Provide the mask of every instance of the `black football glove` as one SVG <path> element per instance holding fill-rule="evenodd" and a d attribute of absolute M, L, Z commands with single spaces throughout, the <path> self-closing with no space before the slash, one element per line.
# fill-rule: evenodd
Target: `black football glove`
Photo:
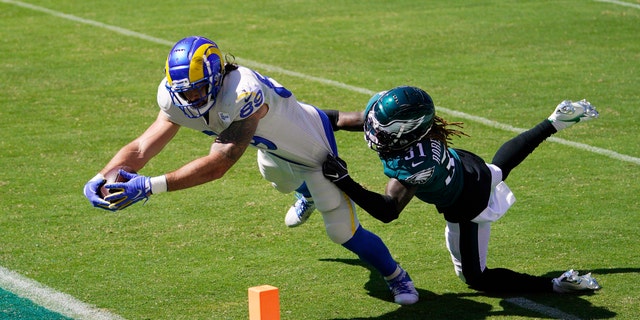
<path fill-rule="evenodd" d="M 336 183 L 344 178 L 349 176 L 347 169 L 347 165 L 345 161 L 338 157 L 328 154 L 326 160 L 323 164 L 323 173 L 326 178 L 332 182 Z"/>

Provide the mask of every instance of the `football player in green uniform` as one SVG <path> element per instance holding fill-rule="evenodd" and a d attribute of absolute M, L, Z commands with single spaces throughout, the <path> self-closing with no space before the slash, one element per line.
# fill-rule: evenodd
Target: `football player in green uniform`
<path fill-rule="evenodd" d="M 470 151 L 448 147 L 452 135 L 462 136 L 461 123 L 457 122 L 450 123 L 436 115 L 434 104 L 428 93 L 416 87 L 402 86 L 373 95 L 364 112 L 363 123 L 365 138 L 371 148 L 377 152 L 384 167 L 384 173 L 389 179 L 384 195 L 367 190 L 349 176 L 346 163 L 341 159 L 330 154 L 323 166 L 323 173 L 361 207 L 374 217 L 386 223 L 395 220 L 414 196 L 424 202 L 433 204 L 446 220 L 445 239 L 456 273 L 469 287 L 479 291 L 495 293 L 589 292 L 601 288 L 591 274 L 580 275 L 571 269 L 556 278 L 529 275 L 502 268 L 488 268 L 486 264 L 491 223 L 499 219 L 515 201 L 515 197 L 505 182 L 510 172 L 530 154 L 536 147 L 553 134 L 575 123 L 598 118 L 598 113 L 590 103 L 584 100 L 578 102 L 564 101 L 557 106 L 552 115 L 529 130 L 518 135 L 501 146 L 489 164 Z"/>

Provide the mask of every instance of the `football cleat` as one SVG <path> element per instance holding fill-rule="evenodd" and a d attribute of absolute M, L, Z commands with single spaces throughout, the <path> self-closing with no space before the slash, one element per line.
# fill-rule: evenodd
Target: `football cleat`
<path fill-rule="evenodd" d="M 411 279 L 409 275 L 405 270 L 401 268 L 401 273 L 393 279 L 386 281 L 394 297 L 394 302 L 401 305 L 410 305 L 416 303 L 419 299 L 419 294 L 415 288 Z"/>
<path fill-rule="evenodd" d="M 310 198 L 306 198 L 300 193 L 296 192 L 295 195 L 297 200 L 290 208 L 287 213 L 285 217 L 285 224 L 289 227 L 296 227 L 306 222 L 310 215 L 314 212 L 316 207 L 314 201 Z"/>
<path fill-rule="evenodd" d="M 578 272 L 572 269 L 565 272 L 559 277 L 552 280 L 553 284 L 553 288 L 555 292 L 562 293 L 572 293 L 591 292 L 597 290 L 601 288 L 596 279 L 592 277 L 590 273 L 580 276 Z"/>
<path fill-rule="evenodd" d="M 580 121 L 587 121 L 598 117 L 599 115 L 594 106 L 584 99 L 578 102 L 573 102 L 569 100 L 562 101 L 548 118 L 553 124 L 557 131 L 564 129 Z"/>

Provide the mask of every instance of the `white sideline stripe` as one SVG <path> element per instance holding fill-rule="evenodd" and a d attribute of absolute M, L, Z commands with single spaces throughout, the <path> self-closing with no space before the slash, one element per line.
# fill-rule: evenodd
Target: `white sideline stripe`
<path fill-rule="evenodd" d="M 169 41 L 153 37 L 126 29 L 102 23 L 92 20 L 81 18 L 73 15 L 67 14 L 42 7 L 19 1 L 7 0 L 0 0 L 2 2 L 45 13 L 58 17 L 98 27 L 116 32 L 122 34 L 138 38 L 163 45 L 173 46 L 174 43 Z"/>
<path fill-rule="evenodd" d="M 122 317 L 104 310 L 99 309 L 93 306 L 80 301 L 69 295 L 52 289 L 10 270 L 0 266 L 0 287 L 13 293 L 20 297 L 28 299 L 35 303 L 52 311 L 73 319 L 102 320 L 125 320 Z"/>
<path fill-rule="evenodd" d="M 521 297 L 514 298 L 505 299 L 505 301 L 518 306 L 556 319 L 573 320 L 581 320 L 581 318 L 572 315 L 561 311 L 557 309 L 549 307 Z"/>
<path fill-rule="evenodd" d="M 600 2 L 615 4 L 623 6 L 632 7 L 638 9 L 640 9 L 640 4 L 635 4 L 621 1 L 613 0 L 595 0 L 593 1 Z"/>
<path fill-rule="evenodd" d="M 592 146 L 585 144 L 554 137 L 551 137 L 546 140 L 565 145 L 579 149 L 602 155 L 619 160 L 640 165 L 640 158 L 630 156 L 618 153 L 614 151 Z M 483 124 L 492 127 L 512 132 L 519 133 L 526 131 L 528 129 L 519 128 L 484 118 L 437 106 L 438 111 L 442 111 L 451 115 Z"/>
<path fill-rule="evenodd" d="M 12 4 L 37 11 L 43 12 L 58 17 L 106 29 L 125 35 L 168 46 L 172 46 L 174 43 L 170 41 L 154 37 L 126 29 L 71 15 L 30 4 L 19 1 L 9 0 L 0 0 L 2 2 Z M 376 91 L 354 86 L 328 79 L 316 77 L 270 65 L 264 64 L 259 62 L 238 58 L 239 63 L 271 72 L 275 72 L 344 89 L 350 91 L 369 95 L 373 95 Z M 611 150 L 596 147 L 559 138 L 552 137 L 547 140 L 615 159 L 640 165 L 640 158 L 624 155 Z M 478 122 L 496 128 L 519 133 L 525 131 L 525 129 L 517 128 L 484 118 L 445 108 L 438 106 L 438 110 L 461 118 Z M 628 3 L 612 0 L 593 0 L 595 1 L 634 6 Z"/>

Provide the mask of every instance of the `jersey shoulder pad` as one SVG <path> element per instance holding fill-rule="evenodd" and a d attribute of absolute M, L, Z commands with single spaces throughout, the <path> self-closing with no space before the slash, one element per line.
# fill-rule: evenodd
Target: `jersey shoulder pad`
<path fill-rule="evenodd" d="M 157 102 L 160 109 L 166 112 L 170 109 L 173 104 L 169 93 L 167 89 L 166 88 L 166 84 L 167 80 L 165 77 L 160 83 L 158 87 L 157 94 Z"/>

